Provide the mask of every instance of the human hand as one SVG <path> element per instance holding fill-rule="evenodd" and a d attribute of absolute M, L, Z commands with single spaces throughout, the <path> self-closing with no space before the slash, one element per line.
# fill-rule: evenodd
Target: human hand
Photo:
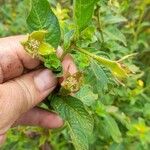
<path fill-rule="evenodd" d="M 54 74 L 50 70 L 46 69 L 37 69 L 40 64 L 40 61 L 32 58 L 26 53 L 20 43 L 25 37 L 23 36 L 15 36 L 13 37 L 4 38 L 0 39 L 0 145 L 5 139 L 5 137 L 7 130 L 13 126 L 20 125 L 36 125 L 47 128 L 57 128 L 63 125 L 62 119 L 56 114 L 47 111 L 42 109 L 35 106 L 47 97 L 55 88 L 57 84 L 57 79 Z M 62 63 L 64 72 L 68 72 L 72 74 L 76 72 L 76 68 L 70 56 L 66 56 Z M 29 73 L 24 73 L 27 69 Z"/>

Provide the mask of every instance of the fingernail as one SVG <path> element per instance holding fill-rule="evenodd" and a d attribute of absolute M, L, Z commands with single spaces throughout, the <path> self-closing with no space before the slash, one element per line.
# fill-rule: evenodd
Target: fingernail
<path fill-rule="evenodd" d="M 51 73 L 53 72 L 47 69 L 46 69 L 40 72 L 36 75 L 35 74 L 34 80 L 36 88 L 41 92 L 44 92 L 56 86 L 57 82 L 57 80 L 53 73 Z"/>

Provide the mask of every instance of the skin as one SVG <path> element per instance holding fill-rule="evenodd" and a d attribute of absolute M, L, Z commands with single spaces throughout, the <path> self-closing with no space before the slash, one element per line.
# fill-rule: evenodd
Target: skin
<path fill-rule="evenodd" d="M 40 126 L 46 128 L 60 128 L 63 124 L 63 120 L 56 114 L 37 107 L 37 103 L 38 104 L 46 98 L 55 88 L 58 82 L 58 80 L 55 76 L 50 70 L 40 67 L 41 62 L 38 60 L 32 58 L 27 54 L 19 42 L 26 38 L 23 36 L 14 36 L 0 39 L 0 145 L 5 141 L 7 131 L 12 127 L 19 125 Z M 64 72 L 64 76 L 68 72 L 73 75 L 76 71 L 76 67 L 73 62 L 71 56 L 67 55 L 62 62 Z M 60 57 L 63 51 L 59 48 L 57 51 L 57 55 Z"/>

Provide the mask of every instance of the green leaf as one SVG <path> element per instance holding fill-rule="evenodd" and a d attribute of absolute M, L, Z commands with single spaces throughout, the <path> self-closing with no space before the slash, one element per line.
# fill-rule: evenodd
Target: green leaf
<path fill-rule="evenodd" d="M 95 105 L 95 109 L 94 107 L 95 111 L 95 112 L 98 116 L 103 117 L 107 115 L 107 113 L 105 105 L 99 101 L 97 101 Z"/>
<path fill-rule="evenodd" d="M 107 16 L 103 18 L 106 25 L 107 24 L 114 24 L 122 22 L 126 22 L 127 20 L 125 17 L 117 15 L 115 16 L 111 15 L 107 15 Z"/>
<path fill-rule="evenodd" d="M 110 41 L 107 43 L 107 47 L 110 51 L 116 53 L 113 55 L 117 56 L 115 55 L 121 55 L 119 54 L 125 55 L 128 50 L 126 47 L 121 44 L 120 44 L 116 41 Z"/>
<path fill-rule="evenodd" d="M 100 65 L 94 60 L 92 60 L 91 63 L 91 69 L 94 75 L 96 80 L 98 81 L 96 82 L 98 87 L 102 89 L 107 89 L 108 87 L 109 80 L 107 76 Z"/>
<path fill-rule="evenodd" d="M 74 0 L 74 20 L 78 27 L 79 31 L 81 31 L 85 29 L 87 27 L 90 22 L 91 21 L 94 9 L 94 7 L 96 3 L 99 0 Z"/>
<path fill-rule="evenodd" d="M 64 35 L 64 48 L 65 50 L 68 49 L 74 36 L 74 32 L 75 34 L 74 30 L 72 30 L 68 32 Z"/>
<path fill-rule="evenodd" d="M 144 106 L 143 111 L 144 117 L 148 119 L 150 119 L 150 103 L 146 103 Z"/>
<path fill-rule="evenodd" d="M 91 53 L 84 49 L 80 48 L 78 48 L 79 51 L 85 54 L 86 54 L 92 58 L 96 60 L 98 61 L 96 62 L 98 62 L 106 67 L 107 67 L 111 70 L 112 74 L 120 80 L 122 79 L 126 79 L 128 77 L 127 73 L 129 72 L 129 69 L 127 68 L 124 69 L 119 62 L 110 60 L 105 58 Z"/>
<path fill-rule="evenodd" d="M 88 56 L 77 51 L 75 51 L 77 52 L 71 55 L 73 58 L 75 62 L 75 63 L 77 66 L 79 70 L 83 70 L 87 69 L 87 68 L 90 64 L 90 60 Z"/>
<path fill-rule="evenodd" d="M 27 23 L 31 31 L 37 30 L 41 30 L 43 29 L 47 31 L 48 32 L 46 37 L 46 41 L 54 47 L 56 48 L 59 44 L 60 40 L 60 29 L 58 21 L 56 17 L 52 11 L 50 7 L 50 5 L 48 1 L 46 0 L 31 0 L 32 3 L 30 4 L 32 5 L 31 10 L 27 19 Z"/>
<path fill-rule="evenodd" d="M 88 26 L 88 27 L 84 29 L 81 33 L 81 37 L 85 40 L 86 39 L 92 40 L 91 39 L 93 36 L 95 32 L 95 26 Z"/>
<path fill-rule="evenodd" d="M 51 104 L 55 111 L 59 113 L 61 116 L 66 122 L 69 132 L 71 138 L 71 142 L 72 142 L 76 150 L 88 150 L 89 146 L 89 139 L 93 132 L 93 119 L 89 114 L 84 107 L 83 103 L 81 101 L 74 97 L 69 96 L 65 97 L 60 97 L 56 96 L 52 98 L 51 103 Z"/>
<path fill-rule="evenodd" d="M 104 115 L 104 121 L 107 129 L 111 136 L 115 142 L 120 143 L 122 140 L 122 136 L 118 126 L 116 122 L 110 115 L 106 115 L 105 117 Z"/>
<path fill-rule="evenodd" d="M 105 34 L 105 40 L 109 40 L 118 41 L 122 42 L 126 47 L 127 43 L 127 42 L 125 37 L 121 31 L 114 26 L 108 26 L 108 27 L 103 30 L 103 31 Z"/>
<path fill-rule="evenodd" d="M 90 106 L 95 102 L 95 100 L 99 99 L 98 98 L 98 94 L 94 94 L 91 87 L 92 86 L 86 85 L 85 86 L 84 85 L 78 93 L 76 93 L 75 97 L 76 97 L 82 101 L 85 105 Z"/>
<path fill-rule="evenodd" d="M 124 145 L 121 143 L 117 144 L 119 143 L 112 143 L 108 150 L 125 150 L 126 149 Z"/>
<path fill-rule="evenodd" d="M 53 72 L 57 73 L 61 73 L 62 69 L 61 61 L 59 60 L 56 54 L 57 53 L 52 53 L 52 54 L 45 56 L 44 57 L 44 66 L 48 68 L 53 70 Z"/>
<path fill-rule="evenodd" d="M 124 126 L 128 129 L 129 127 L 130 122 L 130 118 L 124 113 L 119 111 L 115 112 L 110 112 L 108 109 L 107 107 L 107 113 L 109 111 L 109 113 L 111 113 L 112 116 Z"/>

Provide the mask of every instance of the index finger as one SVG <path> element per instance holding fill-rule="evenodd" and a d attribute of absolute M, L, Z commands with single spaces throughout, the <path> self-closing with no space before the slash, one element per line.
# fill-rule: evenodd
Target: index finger
<path fill-rule="evenodd" d="M 37 67 L 40 63 L 40 61 L 36 59 L 34 59 L 29 55 L 25 51 L 23 47 L 20 42 L 26 38 L 26 36 L 13 36 L 11 37 L 1 38 L 0 41 L 0 83 L 2 83 L 8 80 L 19 76 L 22 74 L 23 74 L 24 68 L 31 69 L 33 69 Z"/>

